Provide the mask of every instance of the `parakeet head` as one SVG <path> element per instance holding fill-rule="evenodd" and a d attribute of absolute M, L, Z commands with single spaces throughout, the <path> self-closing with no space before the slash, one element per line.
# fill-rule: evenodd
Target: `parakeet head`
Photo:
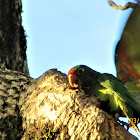
<path fill-rule="evenodd" d="M 68 74 L 67 74 L 69 82 L 71 86 L 76 88 L 79 87 L 85 87 L 89 85 L 92 85 L 90 84 L 94 81 L 94 77 L 95 79 L 98 75 L 97 72 L 88 67 L 84 65 L 80 65 L 76 66 L 69 70 Z"/>

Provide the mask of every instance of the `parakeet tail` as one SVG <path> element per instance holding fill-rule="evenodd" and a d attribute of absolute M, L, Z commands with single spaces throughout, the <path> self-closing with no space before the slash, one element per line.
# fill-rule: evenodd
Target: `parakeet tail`
<path fill-rule="evenodd" d="M 130 118 L 127 114 L 127 110 L 124 106 L 123 110 L 124 114 L 125 114 L 129 121 L 129 125 L 132 126 L 132 127 L 135 131 L 138 137 L 140 138 L 140 133 L 139 135 L 140 131 L 138 127 L 136 122 L 135 124 L 134 121 L 131 119 L 133 118 Z"/>

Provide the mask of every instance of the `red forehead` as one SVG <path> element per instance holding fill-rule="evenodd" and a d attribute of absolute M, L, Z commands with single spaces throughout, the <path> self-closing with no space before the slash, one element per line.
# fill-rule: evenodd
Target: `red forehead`
<path fill-rule="evenodd" d="M 69 70 L 68 75 L 73 74 L 74 74 L 76 69 L 74 68 L 73 68 Z"/>

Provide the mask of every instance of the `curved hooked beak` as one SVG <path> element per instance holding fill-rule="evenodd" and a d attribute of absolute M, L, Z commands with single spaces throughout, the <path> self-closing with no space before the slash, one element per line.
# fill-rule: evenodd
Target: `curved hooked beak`
<path fill-rule="evenodd" d="M 72 87 L 76 88 L 81 86 L 82 84 L 82 82 L 77 78 L 76 74 L 69 74 L 68 77 L 69 82 L 71 86 Z"/>

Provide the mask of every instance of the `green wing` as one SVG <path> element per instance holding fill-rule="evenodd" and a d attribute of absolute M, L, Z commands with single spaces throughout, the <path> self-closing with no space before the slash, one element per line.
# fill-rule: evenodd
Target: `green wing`
<path fill-rule="evenodd" d="M 132 108 L 136 111 L 140 113 L 140 109 L 137 105 L 137 103 L 135 99 L 133 97 L 127 90 L 121 82 L 121 81 L 117 79 L 117 78 L 110 74 L 103 74 L 98 78 L 98 82 L 104 87 L 110 90 L 111 90 L 114 95 L 119 97 L 119 99 L 123 101 Z"/>

